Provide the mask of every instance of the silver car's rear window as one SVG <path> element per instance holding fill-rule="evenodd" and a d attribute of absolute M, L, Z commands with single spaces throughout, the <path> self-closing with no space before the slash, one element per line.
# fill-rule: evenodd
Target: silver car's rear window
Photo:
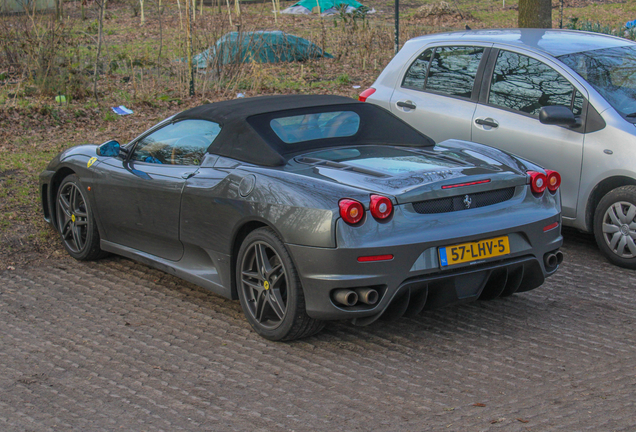
<path fill-rule="evenodd" d="M 289 144 L 319 139 L 345 137 L 354 135 L 358 132 L 360 124 L 360 116 L 356 113 L 352 111 L 335 111 L 276 118 L 270 121 L 271 128 L 282 141 Z"/>

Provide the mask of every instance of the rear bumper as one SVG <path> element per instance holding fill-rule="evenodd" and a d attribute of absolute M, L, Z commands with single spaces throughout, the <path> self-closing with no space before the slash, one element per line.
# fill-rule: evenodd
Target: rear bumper
<path fill-rule="evenodd" d="M 392 244 L 386 237 L 392 229 L 387 224 L 376 234 L 385 245 L 368 247 L 339 247 L 334 249 L 287 245 L 295 262 L 304 290 L 307 313 L 313 318 L 326 320 L 351 319 L 358 324 L 370 323 L 383 314 L 399 315 L 418 312 L 425 308 L 441 307 L 448 304 L 477 300 L 480 296 L 489 298 L 530 290 L 541 285 L 547 277 L 555 272 L 558 266 L 547 268 L 544 259 L 546 254 L 553 253 L 561 247 L 563 240 L 559 228 L 544 232 L 544 228 L 555 222 L 560 222 L 560 213 L 549 217 L 519 226 L 455 237 L 449 235 L 443 239 L 402 244 Z M 440 267 L 438 248 L 459 243 L 496 237 L 507 234 L 510 241 L 510 255 L 447 267 Z M 359 304 L 352 306 L 343 306 L 334 300 L 334 289 L 355 289 L 371 287 L 378 291 L 380 298 L 376 305 Z M 391 261 L 358 262 L 358 256 L 393 254 Z M 420 229 L 411 233 L 411 240 L 433 236 Z M 339 244 L 357 242 L 348 242 L 340 238 Z"/>

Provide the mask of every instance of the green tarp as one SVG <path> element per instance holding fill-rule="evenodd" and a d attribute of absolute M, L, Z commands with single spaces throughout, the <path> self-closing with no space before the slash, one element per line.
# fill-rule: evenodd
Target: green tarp
<path fill-rule="evenodd" d="M 332 58 L 333 56 L 325 52 L 316 45 L 305 39 L 279 31 L 258 31 L 254 32 L 235 32 L 227 33 L 216 42 L 214 46 L 193 57 L 193 65 L 198 68 L 207 68 L 210 62 L 216 62 L 220 64 L 247 63 L 255 62 L 260 63 L 271 63 L 301 61 L 319 57 Z"/>
<path fill-rule="evenodd" d="M 51 10 L 55 8 L 55 0 L 0 0 L 0 13 L 20 13 L 31 12 L 35 9 L 37 11 Z"/>
<path fill-rule="evenodd" d="M 355 0 L 302 0 L 291 6 L 301 6 L 306 8 L 309 10 L 314 11 L 314 8 L 321 7 L 319 12 L 323 12 L 333 8 L 340 8 L 342 5 L 356 9 L 357 9 L 363 5 Z"/>

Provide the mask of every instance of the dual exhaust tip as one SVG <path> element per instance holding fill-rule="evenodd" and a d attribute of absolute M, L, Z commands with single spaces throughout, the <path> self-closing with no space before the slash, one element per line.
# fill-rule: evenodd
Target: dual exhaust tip
<path fill-rule="evenodd" d="M 561 251 L 557 251 L 553 253 L 552 252 L 548 253 L 544 256 L 544 263 L 547 269 L 551 269 L 555 268 L 563 262 L 564 255 Z"/>
<path fill-rule="evenodd" d="M 334 300 L 341 305 L 349 307 L 354 306 L 359 303 L 363 303 L 369 305 L 375 305 L 379 299 L 379 294 L 377 290 L 372 288 L 358 288 L 356 289 L 339 289 L 334 292 Z"/>

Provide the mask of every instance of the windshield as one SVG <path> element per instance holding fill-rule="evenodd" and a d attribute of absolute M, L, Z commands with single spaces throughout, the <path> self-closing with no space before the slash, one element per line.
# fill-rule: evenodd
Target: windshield
<path fill-rule="evenodd" d="M 633 122 L 636 121 L 636 45 L 606 49 L 601 49 L 565 55 L 557 57 L 564 63 L 574 70 L 599 92 L 620 114 Z"/>

